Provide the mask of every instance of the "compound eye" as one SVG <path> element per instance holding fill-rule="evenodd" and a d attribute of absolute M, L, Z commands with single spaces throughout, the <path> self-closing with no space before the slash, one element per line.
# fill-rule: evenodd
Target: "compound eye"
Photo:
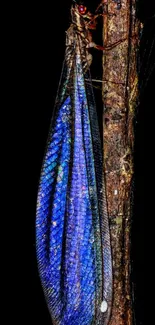
<path fill-rule="evenodd" d="M 83 5 L 79 5 L 78 8 L 79 13 L 82 15 L 84 15 L 86 13 L 87 9 L 88 8 Z"/>

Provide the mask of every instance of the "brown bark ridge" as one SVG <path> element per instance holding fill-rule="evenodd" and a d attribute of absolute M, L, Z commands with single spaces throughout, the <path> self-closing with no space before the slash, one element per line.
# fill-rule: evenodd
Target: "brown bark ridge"
<path fill-rule="evenodd" d="M 130 283 L 131 263 L 130 251 L 131 243 L 130 237 L 131 233 L 131 222 L 132 220 L 130 198 L 131 200 L 131 189 L 134 169 L 133 164 L 134 133 L 133 124 L 138 93 L 137 56 L 139 41 L 140 24 L 136 17 L 136 0 L 103 0 L 104 8 L 106 8 L 106 12 L 103 19 L 103 41 L 105 49 L 103 57 L 103 89 L 102 93 L 104 108 L 103 121 L 104 153 L 104 164 L 106 184 L 106 190 L 110 229 L 112 251 L 113 267 L 113 305 L 109 325 L 134 325 L 133 317 L 131 285 Z"/>

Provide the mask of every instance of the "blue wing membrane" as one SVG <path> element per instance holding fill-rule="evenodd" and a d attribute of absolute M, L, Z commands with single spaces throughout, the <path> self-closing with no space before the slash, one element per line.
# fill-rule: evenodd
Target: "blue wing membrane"
<path fill-rule="evenodd" d="M 103 316 L 99 308 L 104 297 L 111 305 L 111 285 L 112 281 L 111 258 L 110 242 L 103 176 L 102 150 L 100 142 L 100 136 L 95 105 L 91 83 L 85 84 L 86 75 L 90 79 L 89 72 L 84 75 L 80 51 L 74 51 L 69 65 L 64 61 L 64 65 L 48 139 L 41 174 L 38 194 L 36 224 L 36 240 L 37 256 L 39 272 L 47 303 L 54 324 L 63 325 L 78 325 L 103 324 Z M 105 325 L 110 314 L 108 310 L 108 316 L 104 317 Z"/>

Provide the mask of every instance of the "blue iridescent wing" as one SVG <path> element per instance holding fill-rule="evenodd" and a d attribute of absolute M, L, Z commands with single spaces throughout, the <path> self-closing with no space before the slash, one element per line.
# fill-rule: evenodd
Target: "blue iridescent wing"
<path fill-rule="evenodd" d="M 103 176 L 102 152 L 94 98 L 91 84 L 86 84 L 85 79 L 90 80 L 89 71 L 84 74 L 82 59 L 80 53 L 80 41 L 78 36 L 69 58 L 66 53 L 63 70 L 47 144 L 44 160 L 41 173 L 37 204 L 36 232 L 37 257 L 40 276 L 51 317 L 54 324 L 67 325 L 107 324 L 109 316 L 111 300 L 111 283 L 112 279 L 110 242 Z M 105 315 L 101 313 L 101 303 L 104 298 L 107 302 L 109 307 Z"/>

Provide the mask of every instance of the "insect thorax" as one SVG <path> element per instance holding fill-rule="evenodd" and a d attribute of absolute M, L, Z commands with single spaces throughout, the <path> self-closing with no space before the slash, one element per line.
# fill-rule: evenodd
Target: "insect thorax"
<path fill-rule="evenodd" d="M 74 56 L 75 55 L 80 55 L 83 68 L 85 73 L 89 66 L 90 66 L 92 59 L 92 57 L 88 50 L 89 46 L 89 31 L 83 25 L 83 28 L 79 29 L 79 27 L 77 25 L 73 24 L 71 24 L 66 33 L 66 61 L 67 65 L 73 64 L 72 63 L 72 59 Z"/>

